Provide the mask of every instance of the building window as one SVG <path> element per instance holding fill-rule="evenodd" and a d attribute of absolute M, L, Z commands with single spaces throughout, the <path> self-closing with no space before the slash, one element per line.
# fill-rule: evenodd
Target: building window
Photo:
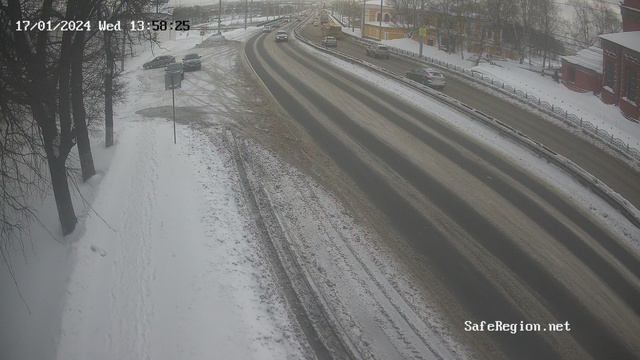
<path fill-rule="evenodd" d="M 379 22 L 381 21 L 381 13 L 377 13 L 377 16 L 376 21 Z"/>
<path fill-rule="evenodd" d="M 635 103 L 637 102 L 637 72 L 633 70 L 629 70 L 627 73 L 626 90 L 626 96 L 627 100 L 628 100 Z"/>
<path fill-rule="evenodd" d="M 609 87 L 612 91 L 615 87 L 615 65 L 613 62 L 609 61 L 605 61 L 604 72 L 604 86 Z"/>
<path fill-rule="evenodd" d="M 390 20 L 390 16 L 388 13 L 384 15 L 384 22 L 389 22 Z"/>

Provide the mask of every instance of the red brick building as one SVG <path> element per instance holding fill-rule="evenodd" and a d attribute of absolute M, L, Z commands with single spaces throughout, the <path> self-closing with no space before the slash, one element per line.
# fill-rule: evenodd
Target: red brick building
<path fill-rule="evenodd" d="M 620 4 L 621 9 L 621 13 L 623 22 L 623 32 L 636 31 L 640 31 L 640 0 L 625 0 Z"/>
<path fill-rule="evenodd" d="M 591 47 L 580 51 L 574 56 L 562 56 L 562 83 L 570 89 L 579 92 L 587 92 L 591 91 L 598 95 L 602 86 L 602 73 L 603 53 L 601 48 L 595 47 Z"/>
<path fill-rule="evenodd" d="M 601 98 L 603 102 L 619 106 L 623 114 L 628 118 L 636 121 L 640 120 L 640 99 L 639 95 L 640 91 L 640 31 L 625 32 L 601 35 L 603 54 L 603 64 L 602 89 Z"/>

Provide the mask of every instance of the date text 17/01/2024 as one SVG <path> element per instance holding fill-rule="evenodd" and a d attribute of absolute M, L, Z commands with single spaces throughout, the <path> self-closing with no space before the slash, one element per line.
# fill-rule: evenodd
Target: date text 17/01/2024
<path fill-rule="evenodd" d="M 171 21 L 165 20 L 134 20 L 129 22 L 113 21 L 79 21 L 71 20 L 53 21 L 49 20 L 47 21 L 41 20 L 37 21 L 25 20 L 16 21 L 16 31 L 91 31 L 95 29 L 99 31 L 152 31 L 189 31 L 190 27 L 189 20 L 175 20 Z"/>
<path fill-rule="evenodd" d="M 545 325 L 537 323 L 527 323 L 523 321 L 516 323 L 511 323 L 500 321 L 493 321 L 489 322 L 485 321 L 476 322 L 468 321 L 464 321 L 464 330 L 468 332 L 503 332 L 513 334 L 520 332 L 531 332 L 548 331 L 552 332 L 571 331 L 570 323 L 567 321 L 563 323 L 550 323 Z"/>

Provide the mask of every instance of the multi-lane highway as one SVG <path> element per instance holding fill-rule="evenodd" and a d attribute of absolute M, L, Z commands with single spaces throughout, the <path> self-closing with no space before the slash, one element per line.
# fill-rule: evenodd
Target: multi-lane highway
<path fill-rule="evenodd" d="M 640 172 L 633 169 L 624 162 L 599 148 L 588 141 L 576 136 L 566 129 L 556 125 L 531 112 L 523 111 L 522 107 L 516 105 L 502 98 L 483 91 L 469 83 L 447 73 L 447 86 L 443 92 L 475 108 L 500 120 L 575 162 L 583 168 L 600 179 L 640 209 Z M 338 50 L 355 58 L 361 58 L 397 74 L 403 74 L 419 65 L 401 57 L 392 56 L 391 59 L 379 59 L 366 56 L 364 47 L 346 35 L 339 43 Z M 319 43 L 322 37 L 322 33 L 320 27 L 307 26 L 302 29 L 301 34 L 311 40 Z"/>
<path fill-rule="evenodd" d="M 541 179 L 501 156 L 496 152 L 401 99 L 313 56 L 295 42 L 276 43 L 272 34 L 260 34 L 248 41 L 244 49 L 249 64 L 292 121 L 305 130 L 315 143 L 359 189 L 415 253 L 417 259 L 410 265 L 417 274 L 425 273 L 425 288 L 431 280 L 444 290 L 438 294 L 440 307 L 456 337 L 471 347 L 478 358 L 545 359 L 635 359 L 640 355 L 640 259 L 637 254 L 599 222 L 551 188 Z M 551 131 L 549 125 L 507 102 L 487 99 L 487 95 L 450 78 L 447 92 L 507 122 L 525 124 L 522 131 L 575 160 L 598 176 L 616 181 L 608 184 L 638 204 L 640 200 L 638 176 L 624 164 L 590 144 L 558 129 Z M 465 320 L 571 324 L 571 331 L 516 333 L 463 332 Z M 394 59 L 380 61 L 388 68 L 400 72 L 415 65 Z M 341 41 L 340 51 L 363 55 L 363 48 Z M 313 29 L 306 29 L 306 36 L 318 38 Z M 425 358 L 442 358 L 437 354 L 425 354 Z"/>

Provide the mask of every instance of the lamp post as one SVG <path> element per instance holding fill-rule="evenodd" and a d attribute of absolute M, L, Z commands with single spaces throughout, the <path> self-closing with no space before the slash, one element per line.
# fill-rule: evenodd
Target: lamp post
<path fill-rule="evenodd" d="M 383 8 L 383 1 L 385 0 L 380 0 L 380 11 L 379 28 L 379 39 L 381 42 L 382 38 L 382 26 Z"/>
<path fill-rule="evenodd" d="M 366 13 L 366 0 L 363 0 L 363 6 L 361 24 L 361 38 L 364 38 L 365 17 Z"/>
<path fill-rule="evenodd" d="M 222 0 L 219 0 L 219 8 L 218 25 L 218 34 L 221 34 L 221 26 L 222 8 Z"/>

